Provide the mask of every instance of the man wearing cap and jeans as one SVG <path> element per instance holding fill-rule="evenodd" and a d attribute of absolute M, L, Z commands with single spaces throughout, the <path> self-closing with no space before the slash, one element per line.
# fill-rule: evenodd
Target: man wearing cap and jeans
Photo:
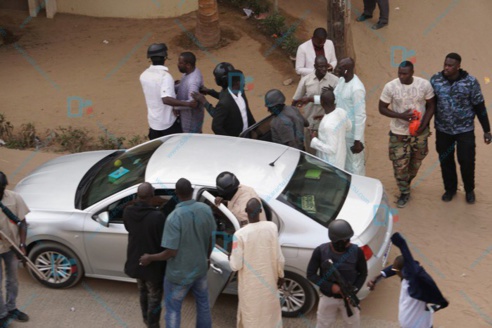
<path fill-rule="evenodd" d="M 177 117 L 173 112 L 173 106 L 196 107 L 196 101 L 181 101 L 176 99 L 174 80 L 168 69 L 164 64 L 167 57 L 167 46 L 162 43 L 160 44 L 153 44 L 148 48 L 147 57 L 151 59 L 152 65 L 148 68 L 140 75 L 140 79 L 148 110 L 149 134 L 148 136 L 150 140 L 160 137 L 168 135 L 182 132 L 181 124 Z"/>

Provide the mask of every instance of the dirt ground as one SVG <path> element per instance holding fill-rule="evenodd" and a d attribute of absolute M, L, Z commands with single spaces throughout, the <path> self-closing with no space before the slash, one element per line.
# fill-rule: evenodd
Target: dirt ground
<path fill-rule="evenodd" d="M 16 46 L 0 47 L 0 109 L 15 126 L 34 121 L 39 131 L 59 126 L 85 127 L 96 134 L 105 128 L 115 135 L 128 137 L 145 134 L 147 130 L 145 104 L 138 78 L 148 64 L 145 55 L 146 46 L 152 42 L 167 42 L 171 53 L 168 65 L 174 77 L 178 79 L 177 56 L 183 50 L 175 43 L 184 30 L 193 30 L 195 19 L 193 15 L 165 20 L 140 20 L 100 19 L 69 15 L 57 15 L 53 21 L 41 17 L 26 22 L 26 13 L 0 10 L 0 21 L 22 35 Z M 398 194 L 387 152 L 389 119 L 380 115 L 377 110 L 378 98 L 385 83 L 396 77 L 396 66 L 405 56 L 415 61 L 415 75 L 427 78 L 441 69 L 445 54 L 458 51 L 463 57 L 462 67 L 479 79 L 487 104 L 492 100 L 492 89 L 489 78 L 492 73 L 490 36 L 492 4 L 489 0 L 475 0 L 472 7 L 463 1 L 451 0 L 435 2 L 422 0 L 406 1 L 390 1 L 390 26 L 378 31 L 370 30 L 371 23 L 356 23 L 354 19 L 362 10 L 362 1 L 354 0 L 352 4 L 352 28 L 357 64 L 357 73 L 365 84 L 367 95 L 367 175 L 381 180 L 391 198 Z M 422 166 L 414 184 L 411 201 L 406 208 L 399 210 L 394 230 L 402 232 L 409 242 L 414 255 L 434 278 L 450 302 L 450 307 L 435 315 L 434 327 L 488 327 L 492 325 L 491 296 L 492 251 L 491 222 L 492 198 L 490 194 L 492 146 L 484 146 L 481 126 L 476 122 L 477 147 L 476 174 L 476 205 L 466 205 L 462 190 L 450 204 L 439 200 L 443 190 L 434 136 L 430 137 L 430 151 Z M 288 96 L 294 94 L 296 83 L 286 87 L 281 82 L 295 76 L 290 60 L 275 49 L 266 59 L 264 55 L 272 45 L 253 28 L 238 17 L 240 13 L 221 10 L 221 22 L 228 36 L 238 39 L 221 49 L 205 52 L 194 49 L 207 86 L 213 86 L 212 69 L 218 61 L 230 61 L 251 78 L 252 89 L 248 93 L 253 113 L 257 119 L 267 116 L 262 101 L 263 94 L 272 87 L 280 88 Z M 399 283 L 396 279 L 382 283 L 363 303 L 363 327 L 396 326 L 398 306 Z M 37 165 L 58 155 L 0 149 L 0 170 L 7 172 L 14 184 Z M 324 1 L 279 0 L 280 6 L 293 16 L 304 17 L 302 35 L 307 37 L 314 27 L 324 26 L 326 21 Z M 67 97 L 80 97 L 87 105 L 81 117 L 71 117 L 67 111 Z M 214 312 L 224 308 L 231 322 L 220 321 L 221 328 L 233 325 L 235 306 L 222 308 L 224 301 Z M 109 303 L 114 297 L 114 283 L 98 284 Z M 314 326 L 312 313 L 306 320 L 288 321 L 288 327 Z M 128 304 L 117 308 L 118 313 L 137 313 Z M 29 292 L 21 287 L 20 301 L 29 302 Z M 211 119 L 207 116 L 204 129 L 209 133 Z M 110 318 L 107 326 L 122 326 Z M 77 317 L 82 320 L 87 317 L 76 311 Z M 393 248 L 391 258 L 399 254 Z M 93 298 L 94 306 L 102 303 Z M 71 113 L 78 113 L 75 106 Z"/>

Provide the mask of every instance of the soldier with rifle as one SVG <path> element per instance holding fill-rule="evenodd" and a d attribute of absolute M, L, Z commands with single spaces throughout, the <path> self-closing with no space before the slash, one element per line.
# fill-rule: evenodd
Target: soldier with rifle
<path fill-rule="evenodd" d="M 317 328 L 328 328 L 333 326 L 336 320 L 339 311 L 346 326 L 356 328 L 360 327 L 360 316 L 359 301 L 356 294 L 363 285 L 368 274 L 367 265 L 363 251 L 356 245 L 350 243 L 350 238 L 355 234 L 347 221 L 339 219 L 331 222 L 328 228 L 328 235 L 330 242 L 322 244 L 314 250 L 307 269 L 307 278 L 319 287 L 321 293 L 317 313 Z"/>
<path fill-rule="evenodd" d="M 8 239 L 14 241 L 23 254 L 26 254 L 25 244 L 27 231 L 27 225 L 25 217 L 29 210 L 25 203 L 19 194 L 6 189 L 8 182 L 6 175 L 0 171 L 0 231 L 4 237 L 0 237 L 0 262 L 3 261 L 3 269 L 0 263 L 0 284 L 2 280 L 5 271 L 5 289 L 6 297 L 0 296 L 0 327 L 6 327 L 11 320 L 15 320 L 24 322 L 29 320 L 29 316 L 16 308 L 16 300 L 18 292 L 18 276 L 17 272 L 18 266 L 18 259 L 14 251 L 11 249 L 12 245 Z"/>

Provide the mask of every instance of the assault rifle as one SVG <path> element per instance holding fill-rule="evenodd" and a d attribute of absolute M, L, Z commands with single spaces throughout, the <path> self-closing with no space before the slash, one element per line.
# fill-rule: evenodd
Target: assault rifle
<path fill-rule="evenodd" d="M 348 317 L 351 317 L 353 314 L 352 307 L 360 309 L 360 301 L 356 295 L 356 288 L 349 283 L 343 278 L 331 259 L 325 262 L 327 266 L 327 272 L 331 274 L 335 283 L 339 285 L 344 302 Z"/>

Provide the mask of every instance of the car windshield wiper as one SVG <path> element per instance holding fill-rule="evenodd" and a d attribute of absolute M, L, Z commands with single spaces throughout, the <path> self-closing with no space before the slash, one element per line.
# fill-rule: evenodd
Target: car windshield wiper
<path fill-rule="evenodd" d="M 117 150 L 102 159 L 92 166 L 87 172 L 81 180 L 77 188 L 75 199 L 75 208 L 82 210 L 82 201 L 87 191 L 91 185 L 93 180 L 104 166 L 108 162 L 112 161 L 116 157 L 120 155 L 126 151 L 123 150 Z"/>

